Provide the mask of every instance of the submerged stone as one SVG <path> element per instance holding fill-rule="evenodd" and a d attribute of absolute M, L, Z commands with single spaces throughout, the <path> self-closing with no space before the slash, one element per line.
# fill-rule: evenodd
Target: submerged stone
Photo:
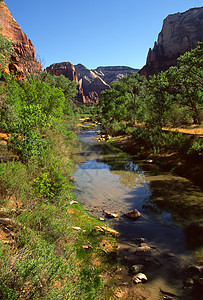
<path fill-rule="evenodd" d="M 124 214 L 127 218 L 134 220 L 134 221 L 139 219 L 141 217 L 141 213 L 136 209 L 133 210 L 129 212 Z"/>

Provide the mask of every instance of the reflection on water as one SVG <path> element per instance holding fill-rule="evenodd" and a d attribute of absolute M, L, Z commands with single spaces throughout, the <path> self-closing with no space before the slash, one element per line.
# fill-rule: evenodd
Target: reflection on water
<path fill-rule="evenodd" d="M 120 217 L 109 221 L 111 226 L 121 233 L 121 242 L 131 245 L 136 242 L 136 237 L 144 237 L 156 247 L 168 250 L 180 255 L 190 256 L 192 250 L 198 260 L 201 260 L 202 243 L 203 207 L 202 194 L 200 189 L 192 184 L 187 180 L 159 170 L 157 166 L 143 162 L 138 164 L 129 156 L 118 149 L 114 149 L 105 143 L 100 143 L 93 139 L 97 136 L 94 130 L 92 131 L 83 131 L 79 136 L 80 141 L 77 151 L 74 155 L 74 159 L 77 164 L 77 170 L 74 175 L 76 179 L 76 188 L 78 199 L 83 205 L 85 209 L 95 216 L 100 217 L 105 217 L 104 211 L 107 210 L 120 215 Z M 123 213 L 136 208 L 144 215 L 138 221 L 134 222 L 123 217 Z"/>

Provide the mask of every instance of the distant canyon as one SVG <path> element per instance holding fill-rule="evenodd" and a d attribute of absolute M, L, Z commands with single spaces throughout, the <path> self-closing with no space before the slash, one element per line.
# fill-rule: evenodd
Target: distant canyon
<path fill-rule="evenodd" d="M 142 75 L 149 76 L 166 70 L 171 66 L 177 65 L 177 58 L 184 53 L 193 49 L 197 46 L 198 41 L 203 42 L 203 7 L 196 8 L 192 8 L 185 12 L 181 13 L 177 13 L 167 16 L 163 23 L 162 29 L 158 36 L 158 40 L 154 45 L 153 49 L 149 48 L 146 64 L 141 70 L 125 66 L 101 66 L 95 69 L 90 70 L 81 64 L 74 65 L 70 62 L 66 62 L 54 63 L 45 70 L 53 75 L 63 75 L 71 80 L 75 80 L 78 84 L 78 94 L 76 100 L 77 102 L 87 104 L 97 103 L 100 95 L 103 90 L 110 89 L 112 82 L 121 80 L 125 75 L 129 75 L 133 72 L 138 72 Z M 0 27 L 3 28 L 2 33 L 7 37 L 13 39 L 13 54 L 6 71 L 8 72 L 13 71 L 17 73 L 20 79 L 25 79 L 30 74 L 37 74 L 42 71 L 42 66 L 36 59 L 34 46 L 31 41 L 22 30 L 11 14 L 3 0 L 0 4 Z"/>

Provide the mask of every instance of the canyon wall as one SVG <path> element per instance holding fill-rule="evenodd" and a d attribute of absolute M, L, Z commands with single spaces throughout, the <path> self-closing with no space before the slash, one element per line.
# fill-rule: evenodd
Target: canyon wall
<path fill-rule="evenodd" d="M 110 85 L 111 85 L 113 81 L 120 81 L 125 75 L 129 75 L 133 72 L 138 72 L 139 70 L 128 67 L 122 66 L 117 66 L 97 67 L 99 68 L 89 70 L 83 65 L 81 64 L 77 64 L 79 65 L 75 65 L 75 67 L 80 85 L 83 89 L 85 95 L 87 99 L 91 99 L 89 100 L 98 102 L 98 98 L 100 94 L 103 90 L 110 89 Z"/>
<path fill-rule="evenodd" d="M 45 69 L 52 75 L 58 75 L 58 76 L 62 74 L 66 77 L 71 80 L 75 80 L 78 84 L 78 95 L 76 100 L 83 103 L 87 104 L 98 103 L 99 96 L 103 90 L 110 89 L 110 84 L 115 80 L 119 81 L 124 76 L 133 72 L 137 72 L 139 70 L 128 67 L 122 67 L 118 66 L 112 67 L 99 67 L 94 70 L 90 70 L 83 65 L 82 64 L 78 64 L 74 66 L 69 62 L 63 62 L 59 63 L 55 63 Z"/>
<path fill-rule="evenodd" d="M 100 76 L 107 84 L 112 85 L 110 84 L 114 81 L 120 81 L 125 75 L 129 75 L 132 73 L 136 73 L 140 70 L 129 67 L 123 66 L 107 66 L 105 67 L 99 67 L 94 70 L 91 70 L 96 74 Z"/>
<path fill-rule="evenodd" d="M 199 41 L 203 42 L 203 6 L 198 8 L 193 8 L 183 13 L 178 13 L 170 15 L 163 21 L 163 26 L 161 31 L 158 36 L 158 41 L 154 45 L 153 49 L 150 48 L 148 54 L 146 64 L 139 72 L 142 75 L 148 76 L 153 74 L 157 74 L 158 72 L 167 70 L 171 66 L 177 65 L 177 58 L 181 55 L 188 51 L 190 51 L 196 47 L 198 42 Z"/>
<path fill-rule="evenodd" d="M 27 35 L 23 32 L 18 24 L 12 16 L 3 0 L 0 4 L 0 28 L 2 28 L 2 34 L 8 38 L 12 39 L 12 43 L 13 53 L 10 62 L 8 66 L 8 70 L 17 73 L 20 78 L 24 79 L 30 74 L 36 74 L 42 71 L 42 67 L 40 63 L 36 60 L 35 53 L 35 49 L 30 39 L 28 39 Z"/>

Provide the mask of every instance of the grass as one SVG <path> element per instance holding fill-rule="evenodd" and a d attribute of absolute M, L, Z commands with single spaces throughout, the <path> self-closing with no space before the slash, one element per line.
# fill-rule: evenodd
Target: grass
<path fill-rule="evenodd" d="M 75 135 L 70 131 L 59 128 L 46 131 L 46 135 L 49 142 L 49 148 L 37 159 L 33 158 L 25 164 L 21 160 L 0 162 L 0 276 L 0 299 L 109 299 L 113 299 L 114 289 L 114 283 L 108 274 L 117 266 L 116 261 L 117 241 L 111 234 L 98 231 L 96 226 L 104 225 L 99 221 L 89 216 L 83 209 L 79 203 L 71 205 L 70 202 L 77 199 L 73 192 L 74 187 L 70 181 L 73 165 L 70 158 L 72 145 L 76 143 Z M 9 156 L 9 150 L 5 150 L 4 154 Z M 3 224 L 3 220 L 7 219 L 8 224 Z"/>

